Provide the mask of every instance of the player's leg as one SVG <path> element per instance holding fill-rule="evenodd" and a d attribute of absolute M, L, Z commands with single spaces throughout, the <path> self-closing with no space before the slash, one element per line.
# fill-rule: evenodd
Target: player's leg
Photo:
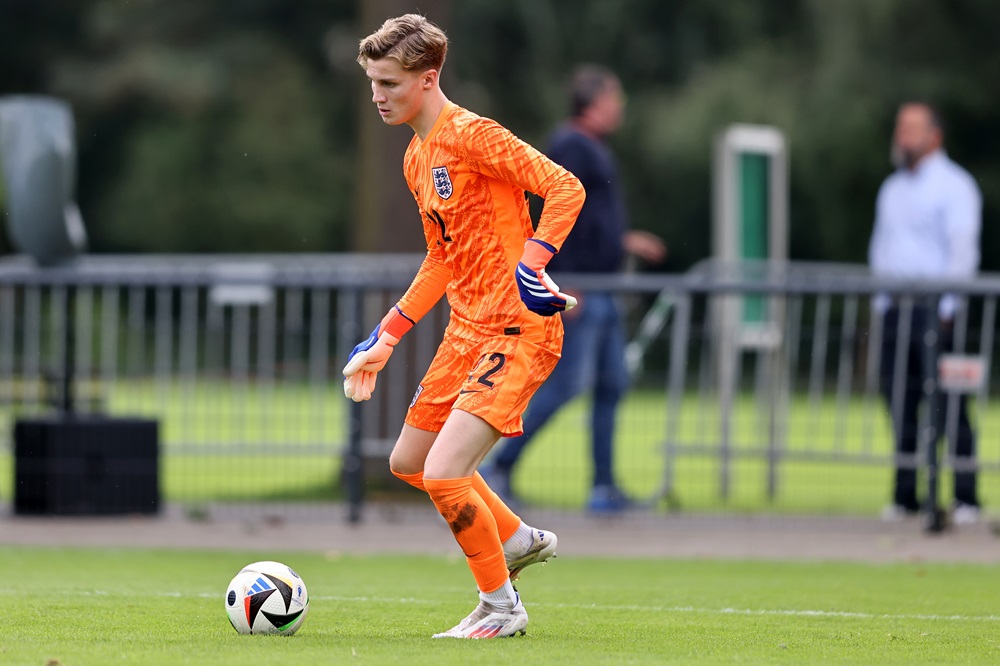
<path fill-rule="evenodd" d="M 555 555 L 557 539 L 554 533 L 535 529 L 523 522 L 498 496 L 477 471 L 472 478 L 472 487 L 482 498 L 495 521 L 498 535 L 503 549 L 509 577 L 513 581 L 517 580 L 522 570 L 531 564 L 543 563 Z M 393 474 L 413 487 L 426 492 L 424 481 L 424 461 L 439 433 L 422 430 L 405 424 L 390 456 L 390 469 Z"/>
<path fill-rule="evenodd" d="M 538 345 L 516 336 L 501 336 L 483 340 L 477 351 L 478 359 L 461 390 L 450 415 L 426 460 L 424 484 L 439 510 L 448 522 L 466 555 L 480 591 L 480 603 L 472 614 L 442 637 L 489 637 L 523 632 L 528 616 L 510 582 L 506 554 L 500 542 L 496 520 L 483 497 L 473 486 L 473 472 L 500 435 L 520 433 L 522 426 L 520 415 L 532 393 L 551 371 L 558 359 L 558 343 Z"/>
<path fill-rule="evenodd" d="M 391 472 L 400 479 L 421 490 L 426 490 L 423 484 L 424 461 L 439 433 L 417 428 L 404 423 L 402 430 L 390 454 L 389 463 Z"/>
<path fill-rule="evenodd" d="M 520 416 L 529 400 L 536 400 L 538 389 L 554 381 L 562 340 L 543 340 L 538 343 L 515 336 L 502 336 L 487 341 L 481 349 L 480 363 L 474 368 L 456 407 L 480 415 L 508 437 L 519 435 L 525 428 Z M 497 498 L 493 511 L 498 523 L 511 580 L 517 580 L 524 568 L 534 564 L 542 564 L 555 556 L 558 543 L 556 535 L 552 531 L 535 529 L 522 521 L 503 503 L 502 498 Z M 485 482 L 476 488 L 489 503 L 495 495 Z M 507 540 L 502 516 L 507 516 L 511 536 Z M 490 387 L 488 391 L 480 391 L 486 384 Z"/>
<path fill-rule="evenodd" d="M 980 517 L 979 494 L 976 490 L 976 433 L 969 418 L 969 395 L 963 394 L 958 397 L 958 419 L 956 432 L 945 432 L 948 437 L 955 437 L 949 443 L 954 454 L 955 493 L 952 517 L 952 521 L 959 525 L 979 522 Z M 955 352 L 955 330 L 950 326 L 943 326 L 941 332 L 941 349 L 946 352 Z M 943 402 L 950 405 L 952 399 L 946 398 Z M 944 420 L 950 419 L 951 415 L 946 412 Z"/>
<path fill-rule="evenodd" d="M 510 581 L 516 581 L 524 569 L 533 564 L 542 564 L 555 556 L 558 542 L 557 537 L 553 532 L 534 528 L 523 521 L 488 484 L 481 474 L 477 471 L 473 476 L 472 487 L 485 501 L 497 524 L 497 529 L 503 548 Z"/>
<path fill-rule="evenodd" d="M 423 479 L 426 458 L 451 412 L 451 408 L 468 376 L 469 367 L 479 358 L 465 348 L 469 344 L 446 335 L 411 404 L 403 428 L 390 456 L 390 469 L 394 475 L 415 488 L 427 492 Z M 497 525 L 497 532 L 510 565 L 509 572 L 514 581 L 525 566 L 538 562 L 543 562 L 554 554 L 556 542 L 553 534 L 536 530 L 525 524 L 489 487 L 477 471 L 472 477 L 472 487 L 484 500 Z"/>
<path fill-rule="evenodd" d="M 480 417 L 460 410 L 453 410 L 427 456 L 424 467 L 423 483 L 436 507 L 447 522 L 464 553 L 480 592 L 480 602 L 475 610 L 456 627 L 435 637 L 482 638 L 505 636 L 523 633 L 527 623 L 527 614 L 510 582 L 502 544 L 498 534 L 496 521 L 486 501 L 473 487 L 473 472 L 499 437 L 500 432 Z"/>
<path fill-rule="evenodd" d="M 957 524 L 970 524 L 978 522 L 980 518 L 980 508 L 977 490 L 977 476 L 975 468 L 976 457 L 976 437 L 969 418 L 967 404 L 969 399 L 963 394 L 959 399 L 959 413 L 956 440 L 953 447 L 955 454 L 956 468 L 954 472 L 954 506 L 953 521 Z"/>
<path fill-rule="evenodd" d="M 531 440 L 564 405 L 587 389 L 592 384 L 595 371 L 595 347 L 597 339 L 592 320 L 592 314 L 596 311 L 588 306 L 589 297 L 584 295 L 579 306 L 563 317 L 564 334 L 561 358 L 549 376 L 532 396 L 525 414 L 522 434 L 504 440 L 490 462 L 488 480 L 497 487 L 504 499 L 513 499 L 514 495 L 510 490 L 510 478 L 517 462 Z"/>
<path fill-rule="evenodd" d="M 514 536 L 521 524 L 521 519 L 498 495 L 490 486 L 481 474 L 477 471 L 473 475 L 472 487 L 484 500 L 497 523 L 498 532 L 501 542 L 505 543 Z"/>
<path fill-rule="evenodd" d="M 902 367 L 897 362 L 897 348 L 904 340 L 900 339 L 906 331 L 901 330 L 900 309 L 894 306 L 884 314 L 880 358 L 880 387 L 892 420 L 897 455 L 912 456 L 916 453 L 917 417 L 920 395 L 919 377 L 921 358 L 912 352 L 913 346 L 912 341 L 903 354 Z M 919 503 L 916 496 L 916 461 L 911 459 L 908 464 L 896 463 L 893 502 L 883 513 L 883 519 L 893 519 L 919 511 Z M 911 322 L 908 338 L 919 333 Z M 901 389 L 901 394 L 897 396 L 897 389 Z"/>
<path fill-rule="evenodd" d="M 557 538 L 554 533 L 536 529 L 525 523 L 500 499 L 477 471 L 472 478 L 472 487 L 482 498 L 496 523 L 498 537 L 502 545 L 509 576 L 512 581 L 517 580 L 522 570 L 531 564 L 542 563 L 555 556 Z M 423 465 L 427 454 L 438 434 L 405 425 L 390 457 L 390 469 L 394 475 L 415 488 L 425 492 Z"/>
<path fill-rule="evenodd" d="M 613 471 L 613 444 L 618 406 L 627 389 L 628 383 L 624 352 L 625 346 L 625 337 L 617 304 L 612 294 L 602 294 L 589 299 L 601 311 L 599 320 L 593 329 L 598 337 L 595 347 L 596 363 L 592 416 L 592 458 L 594 466 L 593 484 L 589 504 L 590 511 L 613 512 L 627 509 L 632 503 L 615 482 Z"/>
<path fill-rule="evenodd" d="M 392 473 L 414 487 L 426 491 L 423 481 L 425 462 L 428 454 L 450 415 L 455 401 L 468 374 L 474 343 L 454 336 L 447 329 L 442 340 L 410 403 L 401 432 L 390 455 L 390 469 Z"/>
<path fill-rule="evenodd" d="M 954 437 L 948 443 L 954 457 L 954 498 L 952 519 L 955 524 L 970 524 L 980 521 L 980 508 L 977 490 L 976 457 L 976 435 L 970 420 L 968 410 L 968 395 L 963 394 L 958 397 L 957 404 L 958 411 L 956 432 L 945 432 L 949 438 Z M 956 352 L 953 327 L 941 327 L 941 349 L 945 352 Z M 947 423 L 951 417 L 946 408 L 943 420 Z M 946 397 L 942 403 L 950 406 L 951 399 Z"/>

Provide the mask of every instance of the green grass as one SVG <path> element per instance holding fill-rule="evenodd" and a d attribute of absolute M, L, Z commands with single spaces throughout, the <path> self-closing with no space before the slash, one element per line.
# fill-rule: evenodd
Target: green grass
<path fill-rule="evenodd" d="M 187 390 L 179 383 L 159 385 L 149 381 L 120 381 L 109 390 L 108 406 L 112 413 L 149 415 L 160 420 L 163 445 L 162 484 L 167 501 L 326 500 L 339 497 L 339 449 L 345 438 L 346 401 L 335 387 L 280 383 L 270 388 L 252 385 L 228 391 L 225 384 L 203 380 Z M 721 496 L 721 471 L 717 455 L 681 456 L 676 460 L 674 495 L 682 510 L 857 515 L 872 515 L 889 500 L 890 466 L 822 461 L 785 461 L 779 466 L 775 496 L 768 496 L 766 459 L 749 454 L 767 450 L 767 408 L 745 396 L 735 406 L 733 417 L 733 450 L 740 455 L 732 462 L 729 497 Z M 515 489 L 532 505 L 573 509 L 585 504 L 590 474 L 589 402 L 581 398 L 560 411 L 529 447 L 515 477 Z M 892 445 L 888 419 L 881 398 L 868 402 L 857 396 L 839 406 L 831 396 L 812 404 L 804 395 L 792 398 L 784 423 L 788 451 L 889 456 Z M 664 444 L 669 414 L 664 392 L 645 389 L 630 392 L 620 409 L 616 442 L 616 470 L 621 483 L 635 496 L 650 497 L 661 487 L 665 472 Z M 718 442 L 720 423 L 718 404 L 691 394 L 684 399 L 676 426 L 676 439 L 687 446 Z M 985 505 L 1000 505 L 1000 472 L 983 472 L 980 485 Z M 9 501 L 12 492 L 9 454 L 0 454 L 0 499 Z M 1000 439 L 982 436 L 979 443 L 981 460 L 1000 461 Z M 979 415 L 981 434 L 1000 429 L 1000 409 L 990 408 Z M 178 444 L 209 446 L 219 455 L 191 455 L 176 448 Z M 327 447 L 306 454 L 280 455 L 283 446 Z M 14 415 L 0 409 L 0 429 L 8 430 Z M 275 444 L 279 453 L 266 452 Z M 220 455 L 229 450 L 240 455 Z"/>
<path fill-rule="evenodd" d="M 856 515 L 873 515 L 890 500 L 892 465 L 796 460 L 785 460 L 778 466 L 775 497 L 768 495 L 768 471 L 765 458 L 748 453 L 767 451 L 766 412 L 753 399 L 745 398 L 737 402 L 733 416 L 733 451 L 729 498 L 722 498 L 718 454 L 706 449 L 703 456 L 678 456 L 674 473 L 674 494 L 681 510 Z M 568 508 L 584 506 L 589 485 L 590 465 L 590 404 L 581 398 L 557 413 L 527 449 L 514 480 L 515 491 L 532 504 Z M 831 398 L 812 405 L 804 395 L 793 398 L 785 420 L 787 450 L 791 453 L 810 451 L 831 454 L 891 456 L 892 450 L 891 428 L 880 397 L 871 404 L 857 397 L 840 406 Z M 628 395 L 619 413 L 615 450 L 617 475 L 627 490 L 639 497 L 650 497 L 660 488 L 665 476 L 664 442 L 669 413 L 664 393 L 637 391 Z M 677 442 L 691 446 L 719 441 L 719 405 L 688 395 L 678 411 Z M 980 497 L 986 506 L 1000 505 L 1000 472 L 980 472 Z M 1000 461 L 1000 440 L 987 436 L 979 437 L 980 460 Z M 979 419 L 980 434 L 1000 429 L 1000 409 L 986 409 Z M 941 500 L 950 497 L 950 473 L 942 479 Z"/>
<path fill-rule="evenodd" d="M 474 587 L 463 560 L 427 557 L 335 557 L 298 553 L 267 553 L 297 569 L 309 587 L 311 608 L 302 629 L 293 637 L 240 636 L 230 628 L 222 604 L 227 582 L 243 564 L 262 558 L 261 553 L 13 548 L 0 548 L 0 568 L 8 573 L 0 587 L 6 616 L 0 629 L 0 664 L 43 665 L 54 659 L 64 666 L 118 664 L 435 664 L 657 664 L 670 663 L 985 664 L 1000 661 L 1000 588 L 991 583 L 1000 573 L 997 566 L 916 564 L 878 565 L 824 563 L 562 559 L 543 569 L 527 571 L 519 586 L 531 617 L 528 636 L 496 641 L 433 641 L 428 636 L 457 622 L 475 603 Z"/>

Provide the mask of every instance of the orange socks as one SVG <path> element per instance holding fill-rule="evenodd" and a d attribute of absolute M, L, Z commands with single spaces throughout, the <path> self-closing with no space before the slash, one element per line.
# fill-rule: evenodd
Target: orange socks
<path fill-rule="evenodd" d="M 471 478 L 469 495 L 477 495 L 479 502 L 487 508 L 484 513 L 492 516 L 495 533 L 501 545 L 508 541 L 517 531 L 521 524 L 521 519 L 508 508 L 477 471 Z M 469 557 L 469 564 L 481 590 L 488 592 L 498 588 L 503 582 L 496 584 L 496 580 L 499 570 L 491 560 L 485 567 L 483 579 L 477 571 L 479 564 L 473 564 L 473 560 Z M 420 490 L 431 493 L 424 481 L 422 471 L 414 474 L 404 474 L 393 471 L 394 475 L 408 484 Z M 455 533 L 456 539 L 466 553 L 482 550 L 473 546 L 467 547 L 464 538 Z M 440 503 L 432 495 L 432 499 L 439 510 L 452 526 L 452 519 L 442 511 Z M 501 546 L 501 561 L 503 565 L 504 581 L 507 575 L 506 564 L 502 557 L 502 545 Z M 460 482 L 463 487 L 468 479 L 447 480 Z M 470 496 L 468 503 L 473 506 L 478 505 Z M 483 587 L 483 585 L 492 585 L 495 587 Z M 459 497 L 461 494 L 461 487 L 459 487 Z M 430 485 L 435 485 L 433 479 Z M 456 528 L 452 527 L 454 533 Z"/>
<path fill-rule="evenodd" d="M 488 485 L 478 471 L 473 474 L 472 487 L 483 499 L 496 520 L 498 533 L 501 543 L 506 542 L 518 529 L 521 524 L 521 520 L 499 497 Z"/>
<path fill-rule="evenodd" d="M 506 506 L 495 492 L 490 488 L 479 472 L 475 472 L 472 478 L 472 488 L 486 503 L 489 510 L 493 515 L 496 523 L 498 533 L 501 543 L 505 542 L 514 535 L 521 523 L 521 519 Z M 422 491 L 426 491 L 423 480 L 423 472 L 412 474 L 404 474 L 393 471 L 392 473 L 406 483 Z"/>
<path fill-rule="evenodd" d="M 466 555 L 468 564 L 481 592 L 492 592 L 503 586 L 509 578 L 496 520 L 487 502 L 473 487 L 473 476 L 453 479 L 423 479 L 423 485 L 440 513 L 448 523 L 456 539 Z M 413 482 L 404 478 L 409 484 L 417 486 Z"/>
<path fill-rule="evenodd" d="M 398 478 L 410 485 L 422 491 L 426 491 L 423 482 L 423 471 L 413 474 L 404 474 L 391 470 L 390 471 Z"/>

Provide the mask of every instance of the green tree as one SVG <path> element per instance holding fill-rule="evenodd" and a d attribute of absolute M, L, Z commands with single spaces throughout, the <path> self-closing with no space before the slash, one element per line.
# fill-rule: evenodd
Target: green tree
<path fill-rule="evenodd" d="M 999 133 L 994 124 L 993 82 L 1000 79 L 1000 53 L 993 46 L 1000 29 L 1000 6 L 992 0 L 778 0 L 661 2 L 657 0 L 437 0 L 424 8 L 447 29 L 452 43 L 443 83 L 454 101 L 498 120 L 537 146 L 566 114 L 564 83 L 574 64 L 597 61 L 619 71 L 629 97 L 626 124 L 614 139 L 634 225 L 661 233 L 672 246 L 667 270 L 682 270 L 709 253 L 711 139 L 730 122 L 772 123 L 787 132 L 791 153 L 791 250 L 793 258 L 864 262 L 877 188 L 889 171 L 888 146 L 896 105 L 910 96 L 936 101 L 945 113 L 948 151 L 977 177 L 985 196 L 983 268 L 1000 269 L 1000 234 L 994 232 L 1000 201 Z M 408 247 L 420 228 L 397 163 L 408 135 L 406 128 L 383 129 L 370 111 L 364 76 L 354 63 L 357 41 L 388 16 L 419 9 L 405 1 L 239 0 L 123 3 L 106 0 L 90 2 L 7 0 L 0 4 L 0 93 L 39 92 L 66 97 L 76 109 L 80 150 L 80 202 L 95 251 L 317 251 Z"/>

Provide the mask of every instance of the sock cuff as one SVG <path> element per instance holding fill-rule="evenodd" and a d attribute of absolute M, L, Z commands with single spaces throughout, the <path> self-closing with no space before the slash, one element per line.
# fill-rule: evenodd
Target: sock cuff
<path fill-rule="evenodd" d="M 442 500 L 459 497 L 468 494 L 472 487 L 473 476 L 463 477 L 445 479 L 424 479 L 423 483 L 426 490 L 432 497 L 437 502 L 439 498 Z"/>
<path fill-rule="evenodd" d="M 516 590 L 511 583 L 509 579 L 505 579 L 497 588 L 488 592 L 480 591 L 480 598 L 495 605 L 514 607 L 518 600 L 518 596 Z"/>
<path fill-rule="evenodd" d="M 533 545 L 533 533 L 534 529 L 526 524 L 522 521 L 512 535 L 507 539 L 502 541 L 505 552 L 509 550 L 511 555 L 517 553 L 522 554 Z"/>
<path fill-rule="evenodd" d="M 412 474 L 405 474 L 391 470 L 392 474 L 406 483 L 422 491 L 427 491 L 423 481 L 423 471 Z"/>

